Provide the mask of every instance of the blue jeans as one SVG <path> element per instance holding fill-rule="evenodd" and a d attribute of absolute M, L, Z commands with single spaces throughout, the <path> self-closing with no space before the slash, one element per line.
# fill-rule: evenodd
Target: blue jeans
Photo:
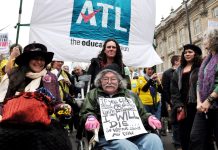
<path fill-rule="evenodd" d="M 163 150 L 163 145 L 161 140 L 156 134 L 150 133 L 148 134 L 144 134 L 133 137 L 126 139 L 122 139 L 106 141 L 105 137 L 103 136 L 99 137 L 99 141 L 98 146 L 103 148 L 105 150 Z"/>
<path fill-rule="evenodd" d="M 154 116 L 160 120 L 161 118 L 161 102 L 160 101 L 156 104 L 155 108 L 153 105 L 144 105 L 145 110 L 150 113 L 154 115 L 156 115 Z"/>

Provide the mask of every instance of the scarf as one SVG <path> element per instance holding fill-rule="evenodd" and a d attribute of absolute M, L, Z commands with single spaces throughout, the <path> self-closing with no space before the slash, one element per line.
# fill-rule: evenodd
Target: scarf
<path fill-rule="evenodd" d="M 41 72 L 37 73 L 30 72 L 26 73 L 26 77 L 31 78 L 29 79 L 33 79 L 25 88 L 25 92 L 33 92 L 40 86 L 41 78 L 46 75 L 47 71 L 46 69 L 43 69 Z M 7 74 L 6 73 L 2 80 L 0 84 L 0 93 L 1 91 L 0 98 L 0 102 L 3 102 L 7 92 L 9 84 L 9 79 Z M 18 92 L 16 92 L 16 95 L 20 93 Z"/>
<path fill-rule="evenodd" d="M 29 79 L 33 79 L 25 88 L 25 92 L 34 92 L 40 85 L 40 84 L 42 77 L 46 75 L 47 71 L 48 70 L 44 69 L 42 71 L 38 73 L 28 72 L 26 73 L 26 77 L 31 78 Z"/>
<path fill-rule="evenodd" d="M 212 55 L 210 53 L 210 55 L 206 57 L 202 63 L 202 64 L 199 71 L 199 90 L 201 101 L 202 102 L 211 94 L 214 88 L 215 80 L 216 68 L 218 61 L 218 54 Z"/>

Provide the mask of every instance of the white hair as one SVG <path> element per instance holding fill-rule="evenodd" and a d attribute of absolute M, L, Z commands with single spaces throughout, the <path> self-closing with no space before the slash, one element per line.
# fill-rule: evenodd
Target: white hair
<path fill-rule="evenodd" d="M 94 83 L 95 87 L 101 87 L 101 79 L 106 73 L 110 72 L 114 74 L 115 76 L 116 74 L 116 78 L 117 78 L 119 83 L 119 87 L 117 88 L 126 88 L 127 86 L 127 85 L 126 81 L 122 78 L 120 74 L 113 70 L 109 69 L 105 69 L 103 70 L 97 74 L 96 79 L 95 77 Z"/>

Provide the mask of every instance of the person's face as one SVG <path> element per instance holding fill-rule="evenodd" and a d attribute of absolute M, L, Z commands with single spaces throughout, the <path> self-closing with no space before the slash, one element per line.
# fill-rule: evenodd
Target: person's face
<path fill-rule="evenodd" d="M 188 62 L 192 62 L 194 58 L 195 54 L 196 53 L 192 50 L 190 49 L 186 49 L 188 50 L 185 50 L 184 55 L 185 60 Z"/>
<path fill-rule="evenodd" d="M 112 94 L 111 95 L 116 93 L 118 89 L 119 83 L 119 82 L 115 74 L 111 72 L 109 72 L 104 75 L 103 76 L 101 79 L 101 84 L 104 92 L 108 94 Z"/>
<path fill-rule="evenodd" d="M 154 71 L 153 68 L 149 67 L 150 68 L 146 68 L 146 73 L 149 77 L 153 75 Z"/>
<path fill-rule="evenodd" d="M 178 67 L 181 63 L 181 57 L 179 57 L 179 59 L 175 61 L 175 62 L 174 66 Z"/>
<path fill-rule="evenodd" d="M 110 58 L 114 58 L 116 55 L 116 49 L 117 51 L 116 43 L 112 41 L 110 41 L 106 43 L 106 46 L 104 51 L 107 57 Z"/>
<path fill-rule="evenodd" d="M 67 72 L 69 72 L 69 67 L 67 66 L 63 66 L 63 70 Z"/>
<path fill-rule="evenodd" d="M 52 66 L 54 69 L 61 70 L 62 67 L 64 63 L 63 61 L 54 61 L 53 64 L 53 66 Z"/>
<path fill-rule="evenodd" d="M 30 60 L 29 65 L 29 66 L 31 70 L 32 71 L 36 73 L 38 73 L 42 71 L 45 67 L 45 59 L 42 57 L 34 57 L 34 58 Z"/>
<path fill-rule="evenodd" d="M 78 66 L 74 68 L 74 73 L 78 76 L 84 75 L 83 74 L 83 72 L 81 67 Z"/>

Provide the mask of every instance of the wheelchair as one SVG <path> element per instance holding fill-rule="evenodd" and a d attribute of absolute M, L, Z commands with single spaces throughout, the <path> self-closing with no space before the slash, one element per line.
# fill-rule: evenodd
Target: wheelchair
<path fill-rule="evenodd" d="M 90 141 L 92 138 L 94 134 L 91 132 L 85 131 L 84 127 L 82 133 L 79 131 L 81 130 L 78 130 L 81 134 L 79 136 L 77 131 L 77 137 L 76 135 L 78 145 L 77 146 L 77 150 L 103 150 L 103 148 L 97 146 L 99 145 L 96 143 L 90 143 Z"/>

